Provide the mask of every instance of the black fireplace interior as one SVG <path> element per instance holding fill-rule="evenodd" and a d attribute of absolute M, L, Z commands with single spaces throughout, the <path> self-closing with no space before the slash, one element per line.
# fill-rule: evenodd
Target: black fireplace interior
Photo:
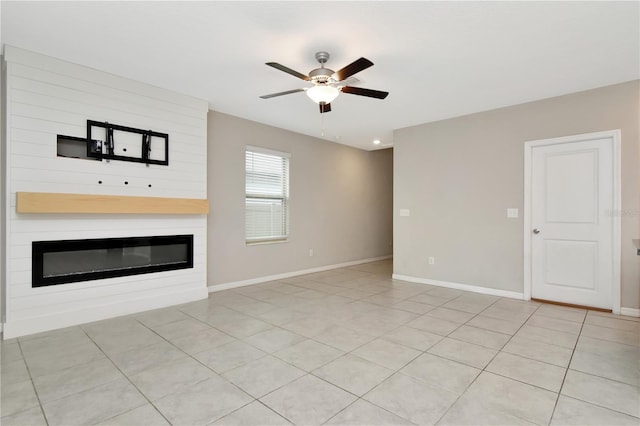
<path fill-rule="evenodd" d="M 135 237 L 119 238 L 50 241 L 32 242 L 32 287 L 37 287 L 149 273 L 189 268 L 193 268 L 193 235 L 176 235 L 168 236 Z"/>

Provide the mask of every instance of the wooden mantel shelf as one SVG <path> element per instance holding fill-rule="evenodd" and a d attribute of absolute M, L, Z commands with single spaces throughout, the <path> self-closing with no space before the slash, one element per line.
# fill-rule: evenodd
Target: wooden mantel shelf
<path fill-rule="evenodd" d="M 209 205 L 207 199 L 167 198 L 155 197 L 105 195 L 70 194 L 63 193 L 16 192 L 16 212 L 21 213 L 57 213 L 108 214 L 209 214 Z"/>

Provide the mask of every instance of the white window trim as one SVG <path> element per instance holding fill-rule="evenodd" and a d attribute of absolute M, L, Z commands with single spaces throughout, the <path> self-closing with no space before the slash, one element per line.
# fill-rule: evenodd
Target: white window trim
<path fill-rule="evenodd" d="M 290 228 L 290 213 L 287 211 L 287 227 L 289 230 L 288 234 L 284 237 L 263 238 L 257 239 L 247 239 L 245 234 L 245 245 L 249 246 L 285 243 L 289 242 Z M 291 154 L 287 152 L 279 151 L 262 147 L 251 145 L 245 145 L 245 156 L 247 151 L 282 157 L 291 160 Z M 248 195 L 250 198 L 253 194 L 247 194 L 245 189 L 245 201 Z M 287 199 L 287 204 L 290 203 L 291 198 L 290 193 Z M 290 179 L 290 164 L 289 162 L 289 181 Z M 290 180 L 288 183 L 290 189 Z M 246 175 L 246 169 L 245 171 L 245 177 Z"/>
<path fill-rule="evenodd" d="M 247 151 L 251 151 L 264 154 L 278 156 L 291 159 L 291 155 L 290 153 L 259 147 L 250 145 L 246 145 L 245 148 L 245 152 Z"/>

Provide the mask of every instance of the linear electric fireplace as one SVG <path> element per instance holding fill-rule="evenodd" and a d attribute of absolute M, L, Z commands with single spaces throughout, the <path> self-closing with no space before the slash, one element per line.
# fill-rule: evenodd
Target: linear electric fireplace
<path fill-rule="evenodd" d="M 156 272 L 190 268 L 193 268 L 193 235 L 176 235 L 172 236 L 163 236 L 47 241 L 32 242 L 32 287 L 37 287 Z"/>

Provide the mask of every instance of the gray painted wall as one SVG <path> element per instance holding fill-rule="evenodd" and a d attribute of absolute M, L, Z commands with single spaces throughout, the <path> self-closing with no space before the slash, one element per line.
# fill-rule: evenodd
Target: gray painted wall
<path fill-rule="evenodd" d="M 368 152 L 216 112 L 210 111 L 208 118 L 208 196 L 211 208 L 208 220 L 208 286 L 388 255 L 392 253 L 392 228 L 393 154 L 391 149 Z M 247 144 L 290 153 L 290 237 L 288 242 L 259 245 L 246 245 L 244 229 L 244 153 Z M 314 257 L 309 257 L 309 249 L 314 249 Z"/>
<path fill-rule="evenodd" d="M 622 276 L 621 307 L 640 308 L 640 261 L 633 248 L 632 239 L 640 236 L 640 219 L 639 80 L 616 85 L 397 130 L 394 135 L 394 273 L 409 276 L 519 292 L 523 292 L 523 162 L 525 141 L 617 129 L 622 129 Z M 507 207 L 518 207 L 520 214 L 518 219 L 506 219 Z M 410 217 L 399 217 L 399 209 L 410 209 Z M 428 265 L 428 256 L 435 256 L 435 265 Z"/>

